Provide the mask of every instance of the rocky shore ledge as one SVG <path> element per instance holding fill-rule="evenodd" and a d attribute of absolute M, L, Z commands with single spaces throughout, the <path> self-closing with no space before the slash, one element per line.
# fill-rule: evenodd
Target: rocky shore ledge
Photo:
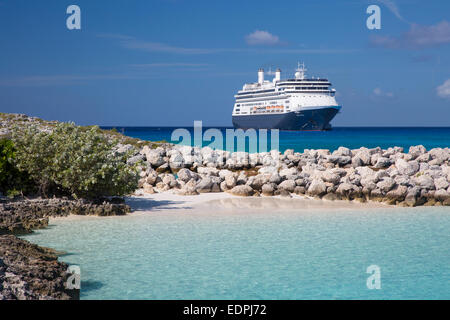
<path fill-rule="evenodd" d="M 69 214 L 80 215 L 94 215 L 101 216 L 124 215 L 131 211 L 130 207 L 123 202 L 123 199 L 115 199 L 107 201 L 100 201 L 95 202 L 84 200 L 71 200 L 58 198 L 48 199 L 39 199 L 3 200 L 0 204 L 0 235 L 5 234 L 23 234 L 30 233 L 32 230 L 44 228 L 48 226 L 49 217 L 57 217 L 68 216 Z"/>
<path fill-rule="evenodd" d="M 282 154 L 275 151 L 251 154 L 243 152 L 230 153 L 226 151 L 214 150 L 208 147 L 203 148 L 175 145 L 168 145 L 154 149 L 144 146 L 129 161 L 143 161 L 141 168 L 139 186 L 147 193 L 163 192 L 171 189 L 182 195 L 191 195 L 208 192 L 227 192 L 239 196 L 271 196 L 275 195 L 288 196 L 295 194 L 331 200 L 338 200 L 378 201 L 401 206 L 440 205 L 450 205 L 450 148 L 435 148 L 427 151 L 422 145 L 410 147 L 407 153 L 400 147 L 394 147 L 384 150 L 380 148 L 362 148 L 351 150 L 342 146 L 332 152 L 328 150 L 304 150 L 303 154 L 288 149 Z M 118 149 L 131 149 L 130 145 L 121 145 Z"/>
<path fill-rule="evenodd" d="M 64 286 L 70 275 L 66 273 L 68 266 L 64 263 L 58 261 L 56 252 L 51 249 L 43 248 L 20 239 L 12 235 L 0 235 L 0 300 L 62 300 L 79 299 L 79 290 L 67 290 Z"/>

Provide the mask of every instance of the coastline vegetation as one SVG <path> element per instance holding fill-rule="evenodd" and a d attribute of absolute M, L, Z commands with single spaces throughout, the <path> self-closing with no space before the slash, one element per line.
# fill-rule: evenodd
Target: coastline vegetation
<path fill-rule="evenodd" d="M 14 165 L 16 151 L 13 142 L 5 138 L 0 138 L 0 192 L 9 196 L 9 197 L 13 197 L 17 195 L 31 193 L 35 191 L 35 184 L 26 171 L 21 171 Z"/>
<path fill-rule="evenodd" d="M 8 173 L 4 176 L 9 181 L 7 185 L 2 182 L 2 186 L 7 194 L 30 192 L 32 190 L 22 181 L 32 181 L 31 185 L 35 187 L 41 196 L 47 197 L 53 195 L 92 199 L 111 196 L 121 196 L 131 193 L 137 188 L 138 178 L 138 164 L 132 164 L 126 163 L 131 154 L 115 152 L 118 140 L 105 135 L 97 126 L 87 127 L 76 126 L 72 123 L 55 123 L 50 130 L 43 130 L 33 123 L 29 124 L 22 123 L 13 125 L 11 132 L 11 140 L 4 139 L 2 143 L 1 169 Z"/>

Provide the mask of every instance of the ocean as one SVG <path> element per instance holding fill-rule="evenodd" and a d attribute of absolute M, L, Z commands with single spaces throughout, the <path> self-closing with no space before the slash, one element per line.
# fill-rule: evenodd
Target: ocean
<path fill-rule="evenodd" d="M 378 146 L 384 149 L 395 146 L 403 147 L 407 153 L 409 146 L 419 145 L 423 145 L 428 149 L 439 147 L 450 147 L 450 127 L 359 127 L 337 127 L 330 131 L 279 131 L 279 148 L 282 153 L 287 149 L 293 149 L 297 152 L 303 152 L 304 149 L 328 149 L 331 151 L 336 150 L 339 146 L 343 146 L 353 149 L 362 147 L 373 148 Z M 170 142 L 175 142 L 171 140 L 172 132 L 178 128 L 172 127 L 115 127 L 118 131 L 123 133 L 128 136 L 145 140 L 157 141 L 164 140 Z M 225 137 L 226 127 L 218 127 Z M 193 127 L 184 127 L 191 132 L 193 138 Z M 205 141 L 202 146 L 208 145 L 211 142 Z M 210 127 L 204 127 L 202 132 L 204 132 Z M 193 145 L 193 141 L 183 144 Z M 114 127 L 104 127 L 102 128 L 109 129 Z"/>
<path fill-rule="evenodd" d="M 59 259 L 81 267 L 81 299 L 450 299 L 450 254 L 450 220 L 449 209 L 444 207 L 420 207 L 415 208 L 320 209 L 302 210 L 297 209 L 226 211 L 209 210 L 205 212 L 186 210 L 167 212 L 156 208 L 151 213 L 117 217 L 85 217 L 79 220 L 61 219 L 51 223 L 49 228 L 22 237 L 37 244 L 68 252 Z M 379 267 L 381 289 L 367 289 L 367 268 L 373 265 Z"/>

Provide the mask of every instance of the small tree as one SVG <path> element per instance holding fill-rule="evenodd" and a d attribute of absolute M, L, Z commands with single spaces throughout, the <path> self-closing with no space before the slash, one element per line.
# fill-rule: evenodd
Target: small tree
<path fill-rule="evenodd" d="M 27 171 L 38 184 L 42 195 L 46 196 L 50 190 L 56 189 L 70 194 L 75 197 L 95 198 L 105 196 L 124 195 L 134 191 L 137 187 L 138 177 L 136 165 L 127 165 L 127 159 L 131 154 L 119 154 L 114 152 L 117 141 L 109 138 L 95 126 L 88 128 L 76 126 L 72 123 L 58 123 L 55 127 L 45 130 L 39 129 L 34 125 L 30 125 L 14 128 L 12 136 L 17 149 L 16 161 L 19 168 Z"/>

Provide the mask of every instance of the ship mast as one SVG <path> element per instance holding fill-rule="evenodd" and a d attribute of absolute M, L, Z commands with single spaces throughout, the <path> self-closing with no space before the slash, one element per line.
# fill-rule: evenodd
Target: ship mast
<path fill-rule="evenodd" d="M 300 64 L 298 61 L 298 66 L 296 70 L 295 77 L 296 79 L 300 79 L 301 80 L 305 79 L 307 68 L 306 70 L 305 65 L 304 63 Z"/>

